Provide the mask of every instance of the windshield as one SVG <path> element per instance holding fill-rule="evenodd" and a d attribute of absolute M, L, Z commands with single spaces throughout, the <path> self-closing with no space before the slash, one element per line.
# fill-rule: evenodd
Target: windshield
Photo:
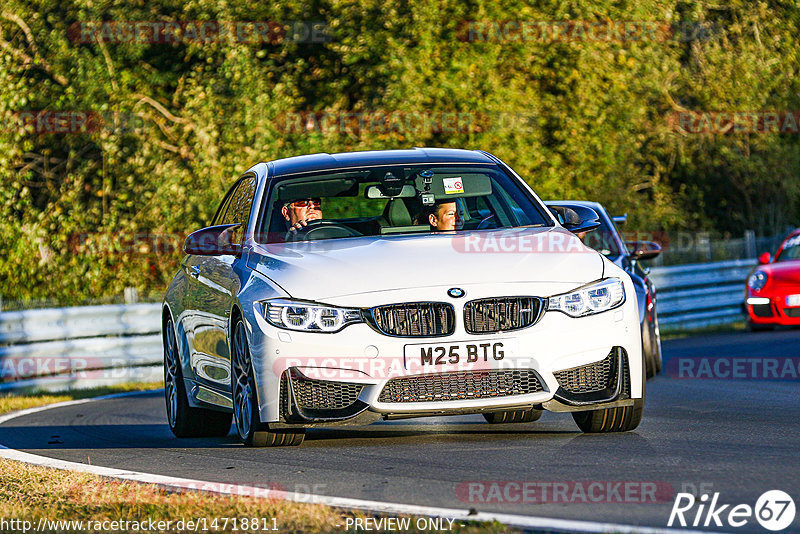
<path fill-rule="evenodd" d="M 800 233 L 785 242 L 779 254 L 776 258 L 775 262 L 795 260 L 800 260 Z"/>
<path fill-rule="evenodd" d="M 552 224 L 517 180 L 493 165 L 428 165 L 422 166 L 405 165 L 396 167 L 382 166 L 334 171 L 318 174 L 288 177 L 275 182 L 265 199 L 264 218 L 261 227 L 262 242 L 301 241 L 366 236 L 416 234 L 530 226 L 542 226 Z"/>
<path fill-rule="evenodd" d="M 607 222 L 604 217 L 599 217 L 600 226 L 582 236 L 581 239 L 585 245 L 593 249 L 607 257 L 615 257 L 622 254 L 615 238 L 616 229 L 611 227 Z"/>
<path fill-rule="evenodd" d="M 593 208 L 597 212 L 600 225 L 594 230 L 577 234 L 580 239 L 586 246 L 595 250 L 603 255 L 612 259 L 625 253 L 621 250 L 615 237 L 619 233 L 615 225 L 606 218 L 600 209 Z M 579 206 L 585 206 L 582 204 L 572 204 L 568 202 L 558 201 L 553 201 L 546 204 L 570 207 Z"/>

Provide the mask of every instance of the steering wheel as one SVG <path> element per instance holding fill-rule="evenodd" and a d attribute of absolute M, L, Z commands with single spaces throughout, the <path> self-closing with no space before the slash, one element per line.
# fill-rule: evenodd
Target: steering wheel
<path fill-rule="evenodd" d="M 492 229 L 497 228 L 497 222 L 494 214 L 492 214 L 481 220 L 476 229 L 479 230 L 488 229 Z"/>
<path fill-rule="evenodd" d="M 362 236 L 363 234 L 343 224 L 334 221 L 326 220 L 312 220 L 307 223 L 307 225 L 293 232 L 289 231 L 286 237 L 287 242 L 303 241 L 307 240 L 341 238 Z"/>

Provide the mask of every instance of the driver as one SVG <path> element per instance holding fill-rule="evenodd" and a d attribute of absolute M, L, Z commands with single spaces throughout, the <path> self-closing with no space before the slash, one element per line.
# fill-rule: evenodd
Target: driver
<path fill-rule="evenodd" d="M 281 212 L 286 221 L 289 228 L 287 236 L 306 226 L 311 221 L 322 219 L 322 213 L 321 198 L 307 198 L 290 202 L 283 205 Z"/>

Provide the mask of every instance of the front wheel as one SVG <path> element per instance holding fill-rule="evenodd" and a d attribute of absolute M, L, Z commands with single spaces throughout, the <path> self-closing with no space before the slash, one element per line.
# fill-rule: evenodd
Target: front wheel
<path fill-rule="evenodd" d="M 572 414 L 575 421 L 580 430 L 586 433 L 624 432 L 634 430 L 639 424 L 641 420 L 644 404 L 644 399 L 634 399 L 634 405 L 597 410 L 574 412 Z"/>
<path fill-rule="evenodd" d="M 751 322 L 748 318 L 747 323 L 747 328 L 752 332 L 762 332 L 771 331 L 775 329 L 775 325 L 762 324 Z"/>
<path fill-rule="evenodd" d="M 657 317 L 654 312 L 652 320 L 655 324 L 651 327 L 649 324 L 649 318 L 646 318 L 642 324 L 642 349 L 646 365 L 645 370 L 647 379 L 655 377 L 662 369 L 662 358 L 660 332 Z"/>
<path fill-rule="evenodd" d="M 662 371 L 663 363 L 660 330 L 657 313 L 654 309 L 653 315 L 655 324 L 654 331 L 654 339 L 655 339 L 653 355 L 654 355 L 653 359 L 655 364 L 655 375 L 659 374 Z"/>
<path fill-rule="evenodd" d="M 269 425 L 260 421 L 252 360 L 247 341 L 243 322 L 239 320 L 234 327 L 232 364 L 234 417 L 239 437 L 247 447 L 292 446 L 300 445 L 304 439 L 305 429 L 296 429 L 279 431 L 270 429 Z"/>
<path fill-rule="evenodd" d="M 231 425 L 231 414 L 207 409 L 191 407 L 188 402 L 186 389 L 183 380 L 182 371 L 177 346 L 177 341 L 173 322 L 170 318 L 165 325 L 163 337 L 164 351 L 164 366 L 165 396 L 167 417 L 170 429 L 177 438 L 202 437 L 224 437 L 229 433 Z"/>
<path fill-rule="evenodd" d="M 625 432 L 636 429 L 641 422 L 645 401 L 645 387 L 646 383 L 645 376 L 644 362 L 643 360 L 642 385 L 642 397 L 634 400 L 633 406 L 627 406 L 576 412 L 572 412 L 573 419 L 582 432 L 589 433 Z"/>

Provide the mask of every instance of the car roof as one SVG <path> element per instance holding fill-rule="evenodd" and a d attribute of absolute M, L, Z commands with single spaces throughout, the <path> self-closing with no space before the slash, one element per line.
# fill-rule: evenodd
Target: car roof
<path fill-rule="evenodd" d="M 481 164 L 497 164 L 496 160 L 488 154 L 480 151 L 457 149 L 435 148 L 416 148 L 410 149 L 350 152 L 330 154 L 324 153 L 298 156 L 275 160 L 267 163 L 271 169 L 270 176 L 278 176 L 308 172 L 332 170 L 355 167 L 383 165 L 396 165 L 436 163 Z"/>

